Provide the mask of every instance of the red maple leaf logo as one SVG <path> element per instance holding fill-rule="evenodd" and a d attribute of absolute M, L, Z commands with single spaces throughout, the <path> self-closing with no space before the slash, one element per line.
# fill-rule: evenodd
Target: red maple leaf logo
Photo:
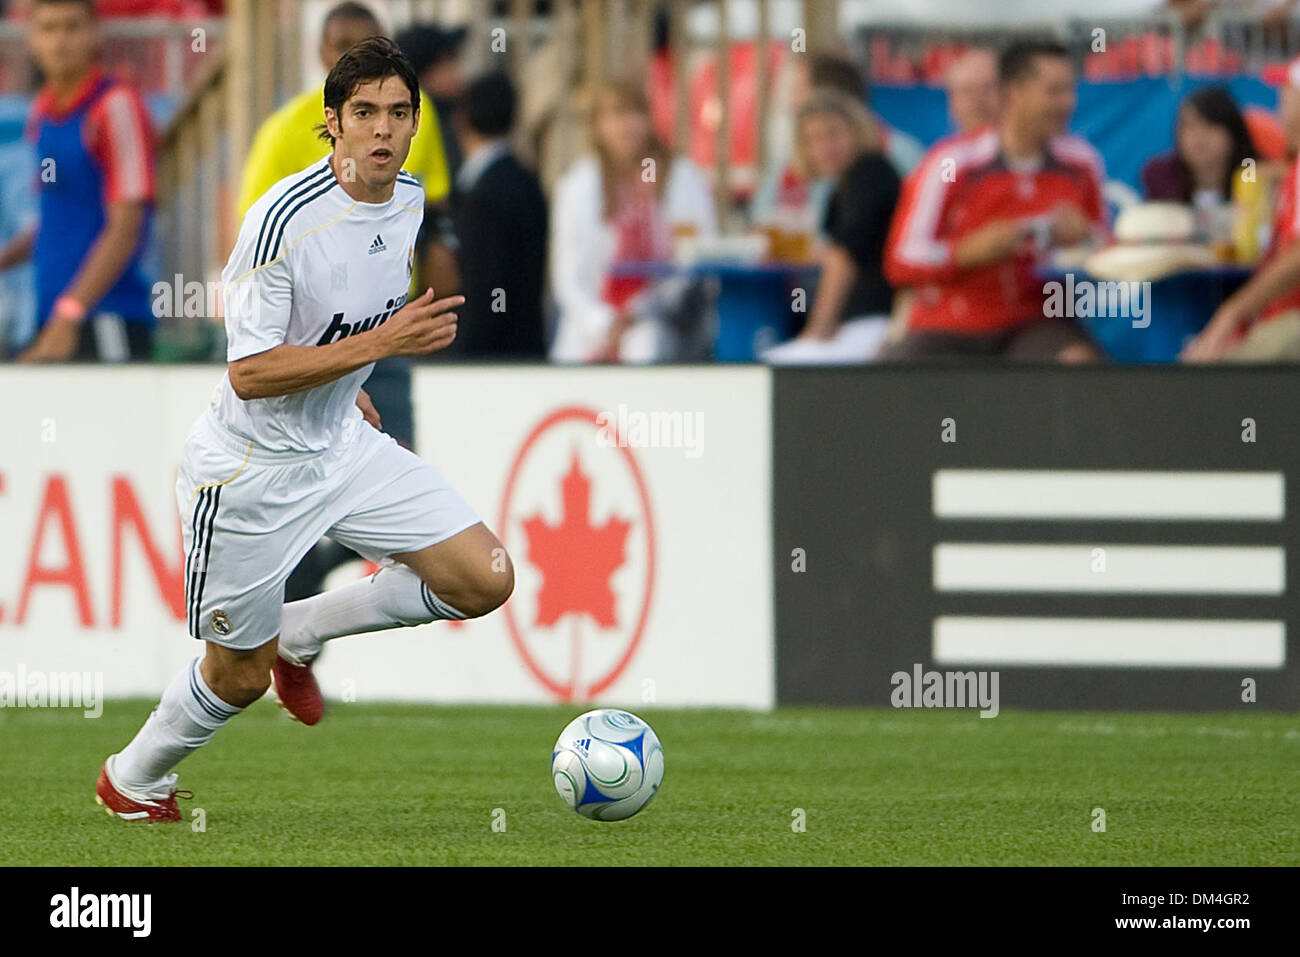
<path fill-rule="evenodd" d="M 539 515 L 523 520 L 522 527 L 527 539 L 527 559 L 541 570 L 543 581 L 537 597 L 536 626 L 552 625 L 566 612 L 589 614 L 600 627 L 616 627 L 615 598 L 609 580 L 614 571 L 624 564 L 626 539 L 631 526 L 629 522 L 612 516 L 600 527 L 592 526 L 589 515 L 591 482 L 582 469 L 575 449 L 570 468 L 561 481 L 562 506 L 560 524 L 550 525 Z"/>

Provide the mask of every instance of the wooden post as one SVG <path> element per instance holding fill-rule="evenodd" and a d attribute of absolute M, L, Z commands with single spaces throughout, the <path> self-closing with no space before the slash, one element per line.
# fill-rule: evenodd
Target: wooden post
<path fill-rule="evenodd" d="M 276 106 L 275 95 L 275 78 L 277 70 L 278 11 L 280 6 L 279 0 L 253 3 L 253 20 L 252 25 L 256 47 L 254 57 L 253 97 L 252 106 L 254 122 L 258 124 L 273 112 Z"/>
<path fill-rule="evenodd" d="M 509 72 L 517 86 L 521 82 L 524 65 L 531 47 L 531 25 L 533 0 L 510 0 L 510 7 L 509 11 L 510 23 L 507 40 L 509 52 L 508 56 Z"/>
<path fill-rule="evenodd" d="M 717 197 L 719 226 L 725 228 L 728 222 L 731 204 L 731 172 L 730 167 L 731 127 L 730 78 L 730 50 L 731 44 L 728 17 L 728 0 L 716 0 L 718 15 L 718 28 L 716 46 L 716 91 L 718 110 L 718 123 L 715 142 L 715 162 L 717 177 Z"/>
<path fill-rule="evenodd" d="M 670 0 L 669 13 L 669 42 L 673 76 L 674 116 L 674 151 L 683 154 L 690 154 L 689 98 L 688 77 L 689 43 L 685 28 L 686 0 Z"/>
<path fill-rule="evenodd" d="M 223 103 L 221 83 L 229 78 L 223 71 L 210 88 L 205 90 L 199 105 L 200 147 L 204 172 L 204 189 L 201 195 L 204 208 L 208 213 L 205 231 L 204 268 L 219 275 L 225 260 L 234 245 L 237 225 L 232 201 L 233 190 L 226 187 L 226 182 L 236 182 L 230 171 L 236 169 L 229 161 L 229 156 L 222 143 Z"/>
<path fill-rule="evenodd" d="M 605 0 L 583 0 L 582 9 L 585 56 L 584 66 L 585 70 L 584 83 L 589 96 L 607 77 Z"/>
<path fill-rule="evenodd" d="M 632 65 L 638 75 L 648 75 L 649 65 L 653 58 L 654 30 L 654 5 L 652 0 L 633 0 L 633 11 L 631 17 L 631 34 L 628 46 L 633 58 Z"/>
<path fill-rule="evenodd" d="M 832 49 L 839 45 L 838 27 L 839 23 L 839 0 L 803 0 L 802 21 L 807 34 L 808 52 L 813 53 Z"/>
<path fill-rule="evenodd" d="M 226 65 L 225 89 L 226 93 L 225 112 L 232 172 L 242 169 L 252 140 L 254 127 L 252 83 L 253 65 L 251 56 L 252 44 L 252 8 L 255 0 L 227 0 L 227 37 L 224 46 Z"/>
<path fill-rule="evenodd" d="M 756 70 L 756 100 L 757 122 L 755 160 L 755 185 L 765 169 L 768 145 L 771 73 L 770 66 L 771 25 L 769 0 L 758 0 L 758 27 L 755 42 Z"/>

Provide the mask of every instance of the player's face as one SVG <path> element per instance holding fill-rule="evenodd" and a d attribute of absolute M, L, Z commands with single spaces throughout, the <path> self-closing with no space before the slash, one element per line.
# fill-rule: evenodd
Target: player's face
<path fill-rule="evenodd" d="M 411 142 L 417 128 L 418 115 L 412 108 L 410 91 L 398 76 L 392 76 L 360 84 L 350 98 L 343 103 L 337 114 L 330 110 L 326 110 L 326 122 L 336 142 L 336 155 L 345 163 L 350 159 L 357 179 L 372 189 L 383 189 L 394 182 L 409 153 Z"/>
<path fill-rule="evenodd" d="M 45 76 L 56 82 L 72 79 L 87 70 L 93 62 L 99 41 L 96 20 L 82 3 L 39 4 L 32 12 L 29 48 Z"/>

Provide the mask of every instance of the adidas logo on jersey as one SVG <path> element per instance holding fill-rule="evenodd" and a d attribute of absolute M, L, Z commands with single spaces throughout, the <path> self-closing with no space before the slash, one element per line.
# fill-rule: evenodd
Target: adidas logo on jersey
<path fill-rule="evenodd" d="M 368 252 L 370 256 L 383 251 L 387 248 L 386 247 L 381 236 L 377 234 L 369 248 Z"/>
<path fill-rule="evenodd" d="M 371 316 L 365 317 L 353 323 L 344 322 L 345 312 L 338 312 L 333 315 L 330 323 L 316 344 L 321 346 L 329 344 L 337 339 L 341 339 L 367 331 L 382 324 L 407 302 L 407 294 L 403 293 L 399 296 L 388 300 L 385 305 L 385 310 Z"/>

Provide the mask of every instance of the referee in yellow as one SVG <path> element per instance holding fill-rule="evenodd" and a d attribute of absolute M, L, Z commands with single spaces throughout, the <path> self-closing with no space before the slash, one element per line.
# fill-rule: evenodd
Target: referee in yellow
<path fill-rule="evenodd" d="M 307 167 L 327 154 L 331 146 L 318 136 L 317 125 L 324 121 L 323 84 L 299 94 L 265 120 L 256 132 L 243 170 L 238 205 L 239 222 L 258 198 L 278 181 Z M 442 283 L 440 276 L 421 274 L 435 272 L 437 236 L 433 224 L 438 221 L 440 210 L 429 209 L 444 204 L 450 190 L 450 177 L 436 109 L 427 95 L 421 90 L 419 125 L 403 168 L 420 180 L 425 193 L 426 211 L 424 244 L 432 255 L 421 257 L 411 289 Z M 380 416 L 385 431 L 407 448 L 414 448 L 410 358 L 390 358 L 378 362 L 364 386 Z M 342 2 L 330 9 L 323 22 L 319 54 L 326 73 L 354 44 L 383 32 L 376 15 L 362 3 Z M 286 585 L 286 602 L 317 593 L 327 571 L 354 556 L 326 538 L 301 563 Z"/>

